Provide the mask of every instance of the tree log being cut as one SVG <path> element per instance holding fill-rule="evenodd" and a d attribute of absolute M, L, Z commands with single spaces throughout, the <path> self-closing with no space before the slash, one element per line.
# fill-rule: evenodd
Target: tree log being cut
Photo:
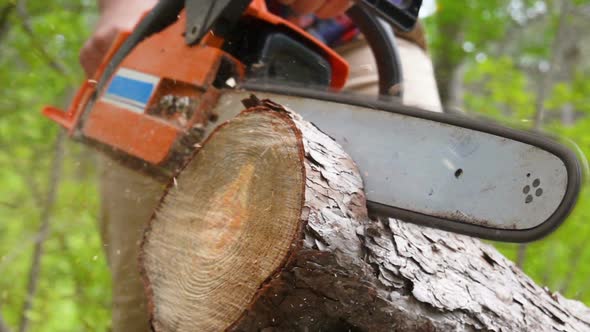
<path fill-rule="evenodd" d="M 395 219 L 368 216 L 361 178 L 354 163 L 338 144 L 294 113 L 272 102 L 252 100 L 247 101 L 248 109 L 216 130 L 169 186 L 145 233 L 141 261 L 150 307 L 151 321 L 154 331 L 424 331 L 590 331 L 590 310 L 581 304 L 539 287 L 492 247 L 471 238 L 409 224 Z"/>

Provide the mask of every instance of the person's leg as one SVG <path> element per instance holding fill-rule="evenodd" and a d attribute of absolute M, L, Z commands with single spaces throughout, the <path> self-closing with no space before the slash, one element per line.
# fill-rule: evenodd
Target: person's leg
<path fill-rule="evenodd" d="M 403 79 L 403 103 L 409 105 L 418 107 L 437 112 L 441 112 L 442 108 L 439 97 L 432 63 L 426 52 L 417 45 L 404 39 L 396 38 L 399 54 L 401 59 Z M 351 69 L 349 79 L 344 89 L 350 91 L 357 93 L 374 95 L 378 94 L 378 74 L 373 54 L 367 44 L 364 40 L 360 40 L 335 50 L 348 61 Z"/>
<path fill-rule="evenodd" d="M 139 248 L 142 238 L 144 229 L 163 193 L 164 186 L 146 176 L 126 168 L 114 162 L 109 158 L 101 155 L 99 159 L 100 165 L 100 187 L 102 202 L 100 226 L 112 278 L 112 332 L 142 332 L 149 331 L 147 304 L 142 281 L 140 277 L 138 261 Z"/>

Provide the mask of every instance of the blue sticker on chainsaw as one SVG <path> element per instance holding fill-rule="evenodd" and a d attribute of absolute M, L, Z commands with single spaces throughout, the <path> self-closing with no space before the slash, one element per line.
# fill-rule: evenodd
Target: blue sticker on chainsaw
<path fill-rule="evenodd" d="M 160 80 L 158 77 L 142 73 L 137 71 L 121 68 L 117 72 L 112 80 L 103 97 L 102 100 L 123 108 L 139 113 L 143 113 L 150 99 Z"/>

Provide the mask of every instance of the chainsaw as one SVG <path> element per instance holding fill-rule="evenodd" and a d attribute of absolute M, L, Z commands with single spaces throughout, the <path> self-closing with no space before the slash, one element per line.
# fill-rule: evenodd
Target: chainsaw
<path fill-rule="evenodd" d="M 244 109 L 242 101 L 252 95 L 288 106 L 339 143 L 355 161 L 362 173 L 369 212 L 476 237 L 511 242 L 524 242 L 538 239 L 552 232 L 563 222 L 574 206 L 580 190 L 581 177 L 580 164 L 575 153 L 554 140 L 539 134 L 507 128 L 496 124 L 453 114 L 435 113 L 402 105 L 399 101 L 400 85 L 403 81 L 393 29 L 410 30 L 417 21 L 421 0 L 359 0 L 347 13 L 359 29 L 374 53 L 378 68 L 380 96 L 364 97 L 339 92 L 347 80 L 348 64 L 337 53 L 299 27 L 269 11 L 264 0 L 200 0 L 168 1 L 162 0 L 141 19 L 133 31 L 122 33 L 117 37 L 94 78 L 84 82 L 67 111 L 46 106 L 44 114 L 67 129 L 71 137 L 115 155 L 127 165 L 168 182 L 206 136 L 219 124 L 231 119 Z"/>

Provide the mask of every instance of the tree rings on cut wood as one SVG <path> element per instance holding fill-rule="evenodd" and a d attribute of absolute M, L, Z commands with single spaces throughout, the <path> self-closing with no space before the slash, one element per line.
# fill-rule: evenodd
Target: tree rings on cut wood
<path fill-rule="evenodd" d="M 255 297 L 260 287 L 284 265 L 291 252 L 300 242 L 300 219 L 304 196 L 305 171 L 303 161 L 303 147 L 300 133 L 289 116 L 285 113 L 254 107 L 218 128 L 210 137 L 169 187 L 146 231 L 142 251 L 142 268 L 150 302 L 152 325 L 156 331 L 214 331 L 225 330 L 238 320 Z"/>

